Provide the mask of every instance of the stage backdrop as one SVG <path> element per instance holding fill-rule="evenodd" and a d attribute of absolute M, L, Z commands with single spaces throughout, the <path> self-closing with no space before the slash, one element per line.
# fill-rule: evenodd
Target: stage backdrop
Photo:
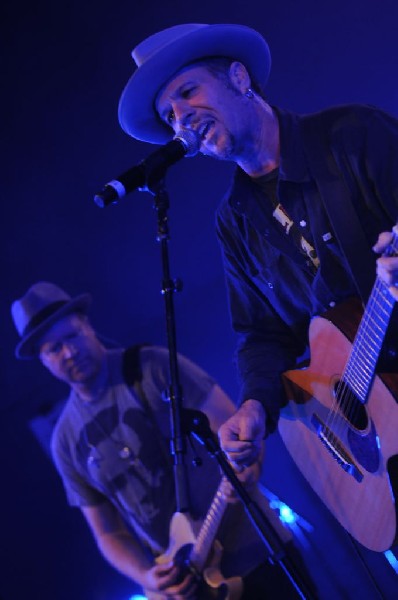
<path fill-rule="evenodd" d="M 300 112 L 312 112 L 330 105 L 352 102 L 375 104 L 398 116 L 397 39 L 398 6 L 394 0 L 337 0 L 325 3 L 314 0 L 251 0 L 186 2 L 182 0 L 133 2 L 126 0 L 71 0 L 65 4 L 46 0 L 38 3 L 9 2 L 1 9 L 1 43 L 3 47 L 1 195 L 0 211 L 2 272 L 0 300 L 0 355 L 1 371 L 0 422 L 1 483 L 0 592 L 1 600 L 21 600 L 29 597 L 44 600 L 125 600 L 136 588 L 104 563 L 78 511 L 67 507 L 60 481 L 46 453 L 55 410 L 67 391 L 34 362 L 16 361 L 13 352 L 18 339 L 10 318 L 10 304 L 38 279 L 54 281 L 74 295 L 87 291 L 93 293 L 92 321 L 101 334 L 121 344 L 143 341 L 166 344 L 164 300 L 161 294 L 161 264 L 153 199 L 148 193 L 133 193 L 119 204 L 102 210 L 93 203 L 93 195 L 108 181 L 149 154 L 154 147 L 130 139 L 118 126 L 117 105 L 122 90 L 133 69 L 131 49 L 152 32 L 181 22 L 239 23 L 254 27 L 267 37 L 274 61 L 267 91 L 270 103 Z M 214 211 L 230 180 L 232 165 L 197 157 L 183 160 L 169 170 L 166 181 L 170 199 L 170 263 L 172 276 L 182 278 L 183 290 L 174 296 L 178 349 L 206 368 L 235 399 L 238 391 L 233 363 L 234 337 L 230 329 L 219 250 L 214 232 Z M 327 536 L 321 531 L 328 514 L 313 508 L 315 501 L 309 490 L 303 492 L 299 474 L 288 476 L 284 466 L 288 461 L 277 438 L 271 440 L 263 483 L 287 502 L 314 528 L 309 538 L 320 563 L 318 578 L 326 582 L 353 571 L 354 554 L 339 550 L 345 535 L 331 519 Z M 334 551 L 337 564 L 329 569 L 321 565 Z M 367 563 L 373 569 L 373 557 L 366 554 Z"/>

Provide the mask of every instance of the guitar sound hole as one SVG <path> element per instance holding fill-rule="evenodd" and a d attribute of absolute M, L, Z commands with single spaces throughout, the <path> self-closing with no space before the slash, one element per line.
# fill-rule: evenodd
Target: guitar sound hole
<path fill-rule="evenodd" d="M 366 430 L 368 423 L 368 416 L 365 407 L 347 383 L 338 380 L 334 387 L 334 393 L 339 405 L 341 411 L 345 417 L 355 429 L 362 431 Z"/>

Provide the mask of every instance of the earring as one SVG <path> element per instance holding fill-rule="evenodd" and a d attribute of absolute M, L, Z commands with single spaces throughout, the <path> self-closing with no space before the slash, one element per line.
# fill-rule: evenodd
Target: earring
<path fill-rule="evenodd" d="M 251 88 L 249 87 L 245 93 L 246 94 L 244 94 L 247 98 L 252 99 L 254 98 L 254 94 Z"/>

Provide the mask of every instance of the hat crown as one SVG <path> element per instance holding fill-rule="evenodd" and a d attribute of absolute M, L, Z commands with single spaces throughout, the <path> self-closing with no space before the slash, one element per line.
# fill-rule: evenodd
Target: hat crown
<path fill-rule="evenodd" d="M 55 308 L 70 301 L 71 297 L 66 292 L 53 283 L 41 281 L 31 286 L 24 296 L 13 302 L 11 310 L 14 323 L 17 330 L 20 336 L 24 335 L 32 322 L 41 314 L 46 313 L 53 307 Z"/>
<path fill-rule="evenodd" d="M 132 56 L 137 66 L 140 67 L 148 60 L 163 50 L 172 43 L 197 30 L 209 26 L 205 24 L 180 24 L 166 29 L 151 35 L 135 47 L 132 52 Z"/>
<path fill-rule="evenodd" d="M 34 358 L 38 353 L 38 345 L 44 333 L 58 321 L 70 314 L 75 313 L 86 314 L 91 301 L 91 295 L 86 293 L 73 298 L 60 287 L 50 282 L 41 281 L 31 286 L 24 296 L 14 301 L 11 307 L 11 311 L 14 324 L 21 338 L 16 348 L 15 354 L 17 358 Z"/>

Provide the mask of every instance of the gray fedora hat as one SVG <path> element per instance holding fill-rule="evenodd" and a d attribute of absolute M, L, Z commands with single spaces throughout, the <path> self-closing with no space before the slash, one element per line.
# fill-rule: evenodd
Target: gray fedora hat
<path fill-rule="evenodd" d="M 128 82 L 119 101 L 119 122 L 124 131 L 138 140 L 159 144 L 165 143 L 172 138 L 173 132 L 159 117 L 155 109 L 154 103 L 156 96 L 160 89 L 177 71 L 190 62 L 211 56 L 224 56 L 243 63 L 248 69 L 251 75 L 262 88 L 267 82 L 271 65 L 271 59 L 268 44 L 260 34 L 247 26 L 230 24 L 180 24 L 154 34 L 139 44 L 132 52 L 137 68 Z"/>
<path fill-rule="evenodd" d="M 31 286 L 23 297 L 13 302 L 11 309 L 13 321 L 21 339 L 16 347 L 15 354 L 17 358 L 25 359 L 37 357 L 37 344 L 47 329 L 62 317 L 74 312 L 86 313 L 91 302 L 91 296 L 86 293 L 73 298 L 55 284 L 48 282 L 38 282 Z"/>

